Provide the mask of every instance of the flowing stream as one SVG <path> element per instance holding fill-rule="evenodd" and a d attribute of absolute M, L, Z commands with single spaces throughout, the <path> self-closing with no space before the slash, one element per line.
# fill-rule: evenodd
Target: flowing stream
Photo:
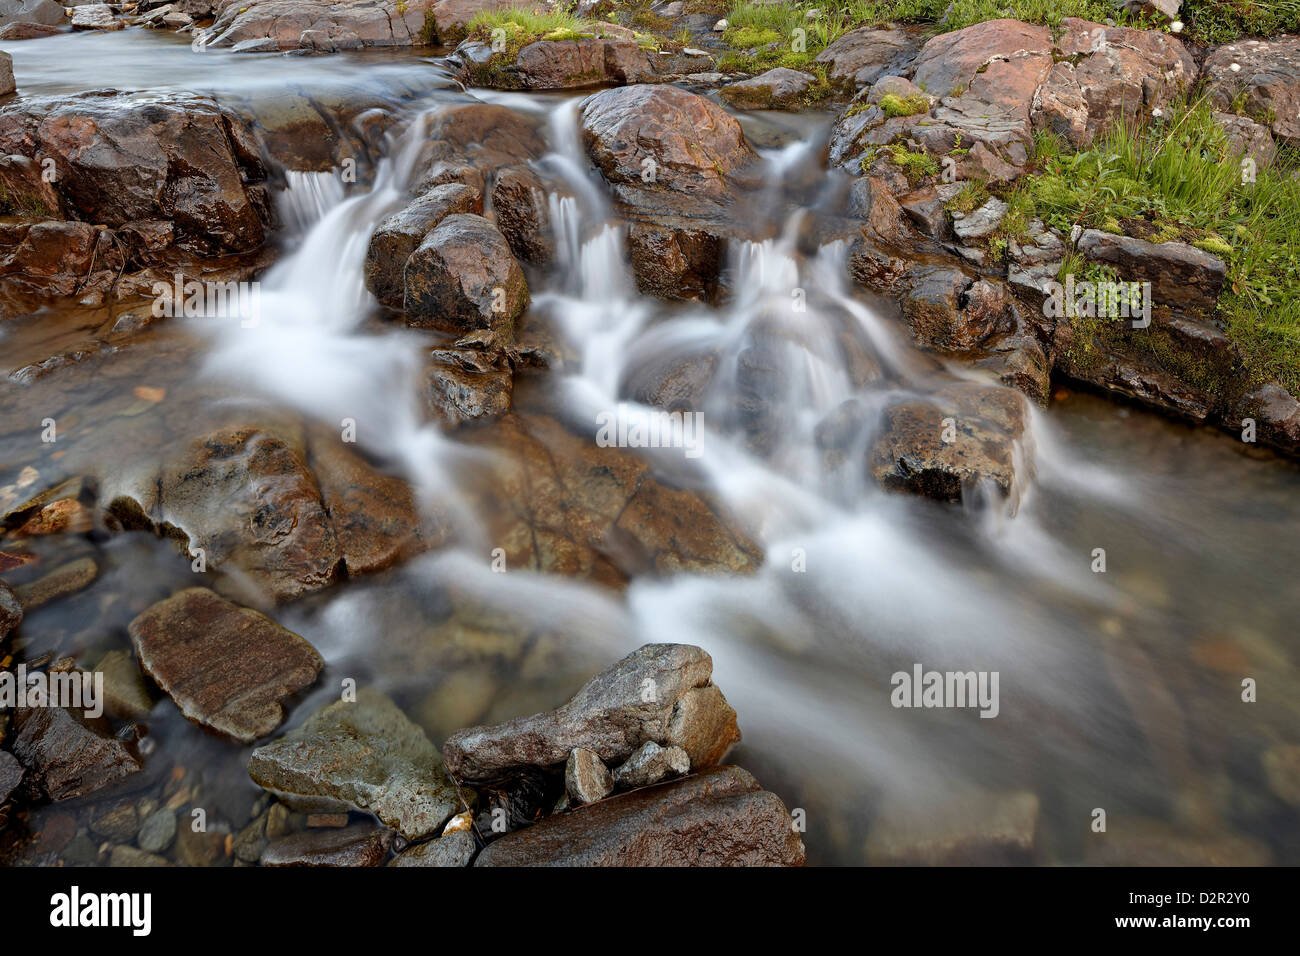
<path fill-rule="evenodd" d="M 831 118 L 802 123 L 764 116 L 785 140 L 762 149 L 766 187 L 754 213 L 772 239 L 732 244 L 724 305 L 666 303 L 639 295 L 625 257 L 621 223 L 578 141 L 575 98 L 480 92 L 480 98 L 543 119 L 550 151 L 537 165 L 569 188 L 548 198 L 557 262 L 530 277 L 531 320 L 549 324 L 569 346 L 562 365 L 536 377 L 571 430 L 593 436 L 602 410 L 642 421 L 653 411 L 630 397 L 639 372 L 679 358 L 710 355 L 717 371 L 702 398 L 697 458 L 671 447 L 644 452 L 662 477 L 708 493 L 753 534 L 764 560 L 752 576 L 640 576 L 620 592 L 563 576 L 490 569 L 492 542 L 471 495 L 473 467 L 492 467 L 490 457 L 427 422 L 420 409 L 420 334 L 381 320 L 361 276 L 368 236 L 414 184 L 426 126 L 454 98 L 433 60 L 353 57 L 198 57 L 168 37 L 128 32 L 8 44 L 26 95 L 94 87 L 90 75 L 111 64 L 115 83 L 202 89 L 246 101 L 273 96 L 278 75 L 343 90 L 355 79 L 401 91 L 403 117 L 367 185 L 343 187 L 334 171 L 290 170 L 277 199 L 284 227 L 282 258 L 262 278 L 259 322 L 175 323 L 154 341 L 99 360 L 122 373 L 49 378 L 6 402 L 33 415 L 61 401 L 109 404 L 174 355 L 170 388 L 236 404 L 257 394 L 332 428 L 354 418 L 361 447 L 451 514 L 459 543 L 279 610 L 277 620 L 311 640 L 329 662 L 319 688 L 294 705 L 289 724 L 298 723 L 350 676 L 384 685 L 435 735 L 458 696 L 477 696 L 464 712 L 492 721 L 556 705 L 596 669 L 645 641 L 698 643 L 715 658 L 714 679 L 739 713 L 744 740 L 732 758 L 806 816 L 810 863 L 863 863 L 894 807 L 921 808 L 939 835 L 988 826 L 982 806 L 1028 792 L 1037 799 L 1040 862 L 1087 862 L 1093 809 L 1163 838 L 1222 842 L 1226 862 L 1246 861 L 1262 845 L 1276 862 L 1300 863 L 1300 840 L 1264 784 L 1260 756 L 1272 745 L 1295 742 L 1300 719 L 1295 571 L 1300 537 L 1300 469 L 1272 458 L 1244 456 L 1232 440 L 1068 390 L 1048 410 L 1030 409 L 1013 504 L 976 492 L 958 507 L 882 492 L 865 469 L 828 466 L 817 425 L 852 398 L 870 413 L 901 396 L 924 396 L 971 373 L 914 352 L 892 305 L 856 294 L 846 274 L 844 242 L 800 251 L 804 220 L 833 213 L 843 194 L 830 183 L 810 192 Z M 505 681 L 475 669 L 421 671 L 408 653 L 430 603 L 446 592 L 464 595 L 527 628 L 566 637 L 530 672 Z M 918 663 L 926 670 L 998 672 L 998 714 L 891 706 L 891 676 Z M 171 548 L 140 534 L 101 545 L 115 556 L 93 590 L 106 623 L 130 618 L 109 595 L 182 581 Z M 240 751 L 161 711 L 156 709 L 158 750 L 207 767 L 205 780 L 232 806 L 252 798 Z M 104 322 L 100 313 L 68 312 L 12 322 L 5 371 L 20 367 L 47 339 Z M 159 440 L 140 427 L 133 442 L 92 444 L 73 456 L 128 477 Z M 750 384 L 756 342 L 777 367 L 758 415 L 735 400 Z M 95 613 L 82 606 L 41 611 L 30 624 L 76 634 Z M 0 436 L 3 480 L 24 464 L 15 438 Z M 846 336 L 868 357 L 869 375 L 844 358 Z M 844 456 L 861 460 L 872 434 L 865 429 Z M 1258 682 L 1258 703 L 1242 703 L 1242 678 Z M 124 634 L 110 628 L 95 647 L 123 646 Z M 1093 572 L 1095 548 L 1107 551 L 1107 573 Z M 166 55 L 142 71 L 139 56 Z"/>

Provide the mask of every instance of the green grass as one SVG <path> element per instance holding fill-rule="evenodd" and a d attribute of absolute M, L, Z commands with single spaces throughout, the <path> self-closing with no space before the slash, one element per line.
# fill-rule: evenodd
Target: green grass
<path fill-rule="evenodd" d="M 1278 34 L 1300 32 L 1300 0 L 1185 0 L 1180 15 L 1187 26 L 1187 34 L 1198 42 L 1215 44 L 1229 42 L 1244 36 L 1270 37 Z"/>
<path fill-rule="evenodd" d="M 1141 26 L 1148 22 L 1141 17 L 1126 13 L 1110 0 L 955 0 L 950 13 L 943 26 L 946 31 L 961 29 L 984 21 L 1007 18 L 1056 27 L 1067 17 L 1075 17 L 1100 23 L 1110 19 L 1122 26 Z"/>
<path fill-rule="evenodd" d="M 1036 173 L 1022 179 L 1007 197 L 1022 218 L 1037 216 L 1068 234 L 1074 225 L 1132 233 L 1141 224 L 1150 241 L 1184 240 L 1221 257 L 1228 265 L 1228 277 L 1218 303 L 1228 336 L 1242 355 L 1252 380 L 1276 379 L 1293 392 L 1300 391 L 1300 181 L 1290 178 L 1299 158 L 1285 154 L 1271 167 L 1256 170 L 1255 182 L 1244 182 L 1239 159 L 1204 101 L 1173 110 L 1162 123 L 1139 126 L 1117 125 L 1088 149 L 1072 154 L 1050 133 L 1036 137 Z"/>

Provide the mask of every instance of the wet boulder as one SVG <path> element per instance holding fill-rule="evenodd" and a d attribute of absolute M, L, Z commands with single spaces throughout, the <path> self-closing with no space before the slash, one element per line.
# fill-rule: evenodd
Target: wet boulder
<path fill-rule="evenodd" d="M 325 662 L 308 642 L 258 612 L 237 605 L 202 587 L 186 589 L 146 609 L 129 624 L 129 631 L 142 668 L 174 702 L 188 720 L 247 744 L 274 731 L 284 719 L 282 700 L 312 685 Z"/>
<path fill-rule="evenodd" d="M 467 348 L 433 349 L 426 365 L 427 384 L 426 397 L 428 409 L 443 424 L 451 428 L 469 421 L 490 421 L 498 418 L 510 411 L 513 387 L 513 371 L 507 357 L 499 351 Z"/>
<path fill-rule="evenodd" d="M 734 712 L 711 681 L 712 661 L 706 652 L 690 645 L 647 644 L 589 681 L 573 698 L 559 709 L 487 727 L 472 727 L 453 734 L 442 748 L 448 769 L 459 779 L 484 780 L 517 768 L 563 766 L 575 749 L 589 751 L 606 764 L 623 762 L 648 740 L 667 746 L 681 745 L 690 755 L 692 766 L 701 769 L 716 764 L 740 737 Z"/>
<path fill-rule="evenodd" d="M 751 775 L 737 767 L 719 767 L 684 779 L 615 796 L 578 809 L 552 815 L 530 827 L 506 835 L 488 845 L 476 859 L 475 866 L 801 866 L 806 853 L 785 806 L 776 795 L 762 790 Z"/>
<path fill-rule="evenodd" d="M 0 41 L 7 42 L 47 37 L 63 32 L 60 26 L 47 25 L 36 23 L 18 21 L 20 22 L 10 22 L 0 28 Z"/>
<path fill-rule="evenodd" d="M 657 189 L 710 198 L 724 197 L 729 189 L 728 178 L 756 158 L 737 121 L 706 98 L 669 85 L 636 85 L 594 93 L 581 103 L 579 120 L 586 150 L 607 181 L 614 185 L 651 186 Z"/>
<path fill-rule="evenodd" d="M 0 751 L 0 805 L 3 805 L 18 788 L 22 781 L 25 773 L 24 768 L 14 756 L 6 751 Z"/>
<path fill-rule="evenodd" d="M 270 213 L 262 181 L 266 175 L 239 119 L 208 96 L 179 92 L 123 93 L 102 90 L 82 94 L 36 97 L 0 109 L 0 154 L 25 156 L 35 162 L 53 159 L 55 175 L 53 186 L 66 213 L 83 221 L 117 227 L 136 220 L 165 220 L 173 223 L 178 235 L 212 253 L 253 250 L 263 242 Z"/>
<path fill-rule="evenodd" d="M 941 266 L 924 266 L 912 270 L 906 277 L 901 303 L 903 315 L 911 329 L 913 340 L 922 347 L 947 352 L 968 352 L 976 348 L 998 328 L 1007 302 L 1001 288 L 985 281 L 974 282 L 960 270 Z"/>
<path fill-rule="evenodd" d="M 803 99 L 817 79 L 811 74 L 782 67 L 778 67 L 746 80 L 735 82 L 721 89 L 721 97 L 734 107 L 744 109 L 798 109 L 803 103 Z"/>
<path fill-rule="evenodd" d="M 538 172 L 526 164 L 504 168 L 498 173 L 492 189 L 492 206 L 498 228 L 508 241 L 514 254 L 519 260 L 539 264 L 551 263 L 555 255 L 555 244 L 551 219 L 551 196 L 566 197 L 571 194 L 561 184 L 544 180 Z"/>
<path fill-rule="evenodd" d="M 34 292 L 60 296 L 70 296 L 77 292 L 92 265 L 97 246 L 97 232 L 94 226 L 81 222 L 46 221 L 33 224 L 12 254 L 0 266 L 7 285 L 20 287 Z"/>
<path fill-rule="evenodd" d="M 879 434 L 868 452 L 868 469 L 882 487 L 946 501 L 960 501 L 965 490 L 987 483 L 1014 502 L 1021 456 L 1017 446 L 1025 430 L 1023 398 L 1011 389 L 974 383 L 951 385 L 925 398 L 910 399 L 888 406 L 883 413 Z"/>
<path fill-rule="evenodd" d="M 395 309 L 402 308 L 404 293 L 404 271 L 407 261 L 429 232 L 449 215 L 460 213 L 482 214 L 482 196 L 478 191 L 460 183 L 448 183 L 434 187 L 406 206 L 383 219 L 372 234 L 368 245 L 364 271 L 366 287 L 382 304 Z"/>
<path fill-rule="evenodd" d="M 371 824 L 355 824 L 345 827 L 313 828 L 270 842 L 260 855 L 260 865 L 268 867 L 372 867 L 382 865 L 392 839 L 392 833 Z"/>
<path fill-rule="evenodd" d="M 350 810 L 369 813 L 410 840 L 420 840 L 434 834 L 461 805 L 455 790 L 446 774 L 436 748 L 387 696 L 372 688 L 358 690 L 355 701 L 345 699 L 323 707 L 298 728 L 278 740 L 253 750 L 247 768 L 252 779 L 291 807 L 304 812 Z"/>
<path fill-rule="evenodd" d="M 428 234 L 408 259 L 405 266 L 403 307 L 407 324 L 461 333 L 488 330 L 512 336 L 514 323 L 528 305 L 529 295 L 525 277 L 504 235 L 487 219 L 473 214 L 455 214 L 447 217 Z"/>
<path fill-rule="evenodd" d="M 574 89 L 602 85 L 615 85 L 652 81 L 656 74 L 651 54 L 626 37 L 591 36 L 552 40 L 544 39 L 525 45 L 509 61 L 507 53 L 495 53 L 487 45 L 477 41 L 469 41 L 457 49 L 454 59 L 471 85 L 507 89 L 536 90 Z M 592 26 L 592 31 L 621 29 L 607 23 Z"/>
<path fill-rule="evenodd" d="M 417 178 L 417 194 L 444 182 L 461 182 L 485 193 L 495 172 L 507 166 L 516 166 L 539 158 L 546 152 L 546 143 L 537 119 L 502 105 L 470 101 L 447 104 L 427 120 L 427 141 L 421 152 L 416 168 L 423 170 Z"/>
<path fill-rule="evenodd" d="M 411 847 L 394 858 L 388 865 L 396 867 L 467 867 L 479 847 L 472 833 L 468 828 L 447 833 L 438 838 Z"/>

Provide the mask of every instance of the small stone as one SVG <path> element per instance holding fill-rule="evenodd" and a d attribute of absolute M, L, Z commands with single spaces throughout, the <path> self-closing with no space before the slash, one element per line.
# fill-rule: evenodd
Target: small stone
<path fill-rule="evenodd" d="M 21 782 L 24 774 L 24 769 L 17 759 L 5 751 L 0 751 L 0 805 L 2 805 L 17 788 Z"/>
<path fill-rule="evenodd" d="M 236 861 L 251 864 L 257 862 L 268 843 L 266 836 L 267 824 L 267 814 L 263 814 L 255 819 L 247 826 L 237 834 L 232 843 L 232 852 Z"/>
<path fill-rule="evenodd" d="M 614 781 L 616 786 L 627 789 L 651 785 L 660 781 L 671 775 L 682 775 L 690 770 L 690 760 L 685 750 L 676 746 L 664 748 L 652 741 L 648 741 L 614 771 Z"/>
<path fill-rule="evenodd" d="M 90 830 L 94 834 L 105 839 L 123 843 L 128 842 L 135 838 L 140 823 L 134 805 L 128 803 L 114 807 L 103 813 L 90 819 Z"/>
<path fill-rule="evenodd" d="M 306 824 L 308 828 L 339 828 L 348 826 L 349 818 L 348 813 L 315 813 L 307 815 Z"/>
<path fill-rule="evenodd" d="M 467 829 L 452 832 L 430 841 L 414 846 L 397 856 L 387 865 L 398 867 L 463 867 L 468 865 L 477 849 L 477 843 L 472 832 Z"/>
<path fill-rule="evenodd" d="M 94 581 L 98 573 L 98 567 L 94 560 L 87 557 L 70 562 L 57 568 L 35 581 L 15 589 L 15 593 L 23 608 L 24 612 L 28 613 L 50 602 L 77 592 L 86 587 Z"/>
<path fill-rule="evenodd" d="M 166 858 L 129 846 L 119 846 L 112 847 L 109 859 L 110 866 L 117 868 L 150 867 L 167 867 L 172 865 Z"/>
<path fill-rule="evenodd" d="M 668 726 L 666 745 L 684 750 L 688 757 L 690 766 L 698 770 L 720 764 L 733 745 L 741 739 L 736 713 L 727 702 L 720 689 L 715 684 L 692 689 L 678 702 Z"/>
<path fill-rule="evenodd" d="M 58 857 L 65 865 L 80 866 L 87 866 L 97 864 L 99 857 L 98 845 L 87 835 L 78 833 L 64 848 Z"/>
<path fill-rule="evenodd" d="M 226 857 L 226 845 L 229 834 L 215 829 L 200 831 L 194 830 L 194 818 L 187 816 L 184 825 L 180 826 L 176 835 L 176 857 L 178 862 L 186 866 L 205 867 L 216 865 Z"/>
<path fill-rule="evenodd" d="M 162 853 L 170 846 L 175 838 L 177 830 L 176 816 L 174 811 L 162 807 L 147 816 L 140 828 L 137 838 L 137 843 L 141 849 L 153 853 Z"/>
<path fill-rule="evenodd" d="M 599 800 L 608 795 L 613 789 L 613 781 L 608 769 L 596 754 L 586 749 L 577 748 L 570 753 L 565 769 L 565 782 L 566 792 L 574 804 L 591 803 Z"/>
<path fill-rule="evenodd" d="M 139 667 L 130 653 L 124 650 L 115 650 L 107 653 L 91 671 L 103 674 L 104 710 L 110 717 L 125 721 L 137 720 L 146 716 L 152 711 L 154 702 Z"/>
<path fill-rule="evenodd" d="M 264 830 L 267 838 L 276 839 L 291 832 L 295 829 L 292 825 L 292 813 L 288 807 L 280 803 L 275 803 L 270 807 Z"/>
<path fill-rule="evenodd" d="M 723 32 L 728 28 L 729 24 L 727 19 L 723 18 L 718 20 L 713 27 L 713 32 Z"/>

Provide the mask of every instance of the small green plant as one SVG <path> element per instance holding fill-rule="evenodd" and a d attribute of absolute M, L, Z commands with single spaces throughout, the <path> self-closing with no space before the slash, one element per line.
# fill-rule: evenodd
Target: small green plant
<path fill-rule="evenodd" d="M 930 104 L 927 96 L 918 94 L 904 98 L 894 94 L 886 94 L 881 99 L 879 103 L 881 109 L 888 117 L 899 117 L 910 116 L 928 112 Z"/>

